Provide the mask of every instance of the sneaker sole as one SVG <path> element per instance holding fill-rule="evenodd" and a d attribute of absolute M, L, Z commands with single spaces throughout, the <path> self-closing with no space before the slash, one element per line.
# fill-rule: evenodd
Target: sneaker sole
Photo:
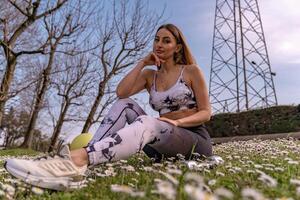
<path fill-rule="evenodd" d="M 82 188 L 84 186 L 85 180 L 81 181 L 77 181 L 75 182 L 70 180 L 70 178 L 63 178 L 59 177 L 55 178 L 48 178 L 44 177 L 42 180 L 40 177 L 34 176 L 12 168 L 11 167 L 7 167 L 7 162 L 4 163 L 4 168 L 12 175 L 17 178 L 18 178 L 31 185 L 43 188 L 55 190 L 60 191 L 64 191 L 69 190 Z"/>

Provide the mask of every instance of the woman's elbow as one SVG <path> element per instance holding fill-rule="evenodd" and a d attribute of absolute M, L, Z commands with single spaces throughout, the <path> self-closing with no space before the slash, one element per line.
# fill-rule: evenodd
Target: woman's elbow
<path fill-rule="evenodd" d="M 119 88 L 119 84 L 116 90 L 116 93 L 117 97 L 121 99 L 122 98 L 126 98 L 124 92 L 121 92 L 121 89 Z"/>
<path fill-rule="evenodd" d="M 210 113 L 207 117 L 206 122 L 210 121 L 211 119 L 211 115 Z"/>
<path fill-rule="evenodd" d="M 129 98 L 127 97 L 131 96 L 125 93 L 121 93 L 118 89 L 116 92 L 117 97 L 120 99 Z"/>
<path fill-rule="evenodd" d="M 206 122 L 210 121 L 212 114 L 211 110 L 206 110 L 204 120 L 204 122 Z"/>
<path fill-rule="evenodd" d="M 116 96 L 119 98 L 123 97 L 122 96 L 122 94 L 118 91 L 120 90 L 116 90 Z"/>
<path fill-rule="evenodd" d="M 128 97 L 128 95 L 121 94 L 117 92 L 116 94 L 119 99 L 123 99 Z"/>

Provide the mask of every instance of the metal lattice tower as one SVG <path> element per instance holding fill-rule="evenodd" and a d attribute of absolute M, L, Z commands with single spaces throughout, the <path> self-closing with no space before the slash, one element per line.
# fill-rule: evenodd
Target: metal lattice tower
<path fill-rule="evenodd" d="M 216 0 L 216 5 L 214 31 L 209 90 L 212 106 L 214 113 L 227 112 L 238 112 L 255 108 L 263 107 L 263 108 L 277 105 L 277 99 L 273 79 L 276 74 L 272 72 L 269 59 L 257 0 Z"/>

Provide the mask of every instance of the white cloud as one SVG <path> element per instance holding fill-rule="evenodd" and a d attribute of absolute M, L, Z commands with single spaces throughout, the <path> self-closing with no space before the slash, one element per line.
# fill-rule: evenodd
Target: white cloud
<path fill-rule="evenodd" d="M 267 42 L 267 46 L 269 50 L 269 54 L 271 61 L 283 63 L 299 63 L 300 48 L 300 13 L 299 9 L 300 5 L 300 0 L 265 0 L 260 2 L 260 8 L 263 24 L 264 30 L 266 37 Z"/>

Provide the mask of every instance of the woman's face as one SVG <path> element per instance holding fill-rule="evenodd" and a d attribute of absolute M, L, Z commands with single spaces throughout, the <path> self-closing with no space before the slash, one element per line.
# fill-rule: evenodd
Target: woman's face
<path fill-rule="evenodd" d="M 173 59 L 173 56 L 175 52 L 178 52 L 179 48 L 179 44 L 178 46 L 175 38 L 171 32 L 164 28 L 161 28 L 156 34 L 154 41 L 153 47 L 153 51 L 158 57 L 162 59 L 167 60 L 171 58 Z"/>

